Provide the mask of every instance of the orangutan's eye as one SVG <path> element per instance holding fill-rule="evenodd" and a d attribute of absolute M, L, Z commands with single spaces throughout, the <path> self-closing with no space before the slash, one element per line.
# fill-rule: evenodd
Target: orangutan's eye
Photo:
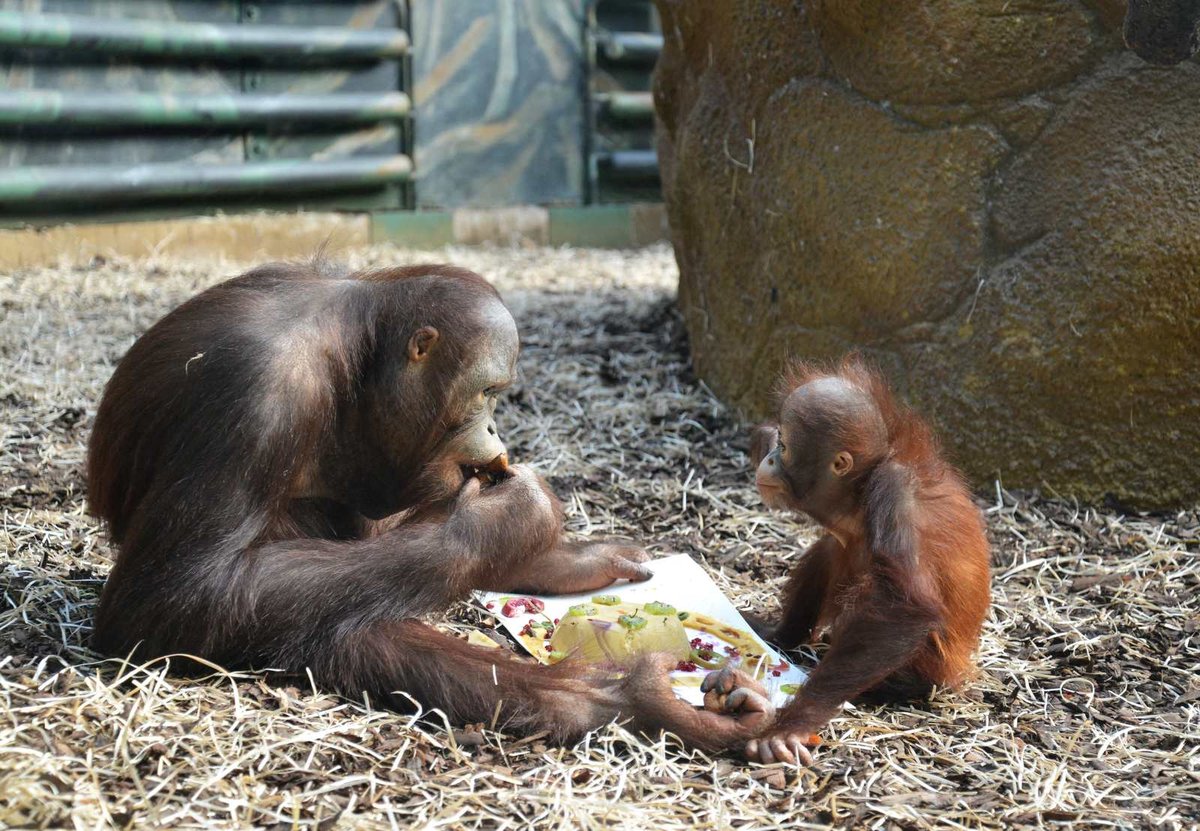
<path fill-rule="evenodd" d="M 487 398 L 496 398 L 512 386 L 512 381 L 506 380 L 488 386 L 482 393 Z"/>

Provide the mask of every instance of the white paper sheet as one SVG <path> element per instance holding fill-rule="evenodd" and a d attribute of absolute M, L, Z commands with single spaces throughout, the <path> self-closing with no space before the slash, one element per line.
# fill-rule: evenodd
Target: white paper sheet
<path fill-rule="evenodd" d="M 757 676 L 769 692 L 775 706 L 783 706 L 808 675 L 783 658 L 756 635 L 741 615 L 700 566 L 684 553 L 652 561 L 648 565 L 655 575 L 650 580 L 640 583 L 620 582 L 600 591 L 561 596 L 519 595 L 536 598 L 545 605 L 537 614 L 521 609 L 510 617 L 500 613 L 506 602 L 517 595 L 480 591 L 475 593 L 478 602 L 498 618 L 505 629 L 542 663 L 550 663 L 542 629 L 534 636 L 520 634 L 530 623 L 552 624 L 563 617 L 571 606 L 589 602 L 597 595 L 617 595 L 624 605 L 643 604 L 653 601 L 669 604 L 689 616 L 682 623 L 689 639 L 701 638 L 701 645 L 712 643 L 714 653 L 723 656 L 729 648 L 742 647 L 741 652 L 753 655 L 756 650 L 762 657 L 742 660 L 741 669 Z M 695 671 L 676 671 L 671 674 L 673 687 L 679 697 L 698 706 L 704 702 L 699 683 L 711 671 L 698 666 Z M 725 628 L 737 631 L 737 636 L 722 636 L 721 632 L 703 631 L 689 626 L 707 618 L 718 622 Z"/>

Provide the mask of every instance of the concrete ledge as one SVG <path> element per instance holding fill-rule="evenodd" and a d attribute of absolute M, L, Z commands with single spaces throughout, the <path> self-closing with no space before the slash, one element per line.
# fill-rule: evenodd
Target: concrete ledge
<path fill-rule="evenodd" d="M 371 214 L 371 241 L 392 243 L 412 248 L 436 248 L 448 244 L 520 244 L 612 248 L 634 248 L 669 239 L 665 210 L 661 203 L 640 203 L 579 207 L 545 208 L 526 206 L 486 209 L 462 209 L 446 212 L 383 211 Z"/>
<path fill-rule="evenodd" d="M 215 255 L 241 262 L 308 257 L 326 240 L 335 249 L 369 244 L 369 223 L 367 214 L 333 213 L 263 213 L 153 221 L 103 224 L 58 225 L 49 227 L 0 230 L 0 269 L 28 268 L 89 261 L 98 256 L 137 259 L 155 255 L 189 258 L 211 258 Z"/>
<path fill-rule="evenodd" d="M 186 258 L 211 258 L 216 256 L 239 262 L 308 257 L 326 240 L 334 250 L 376 243 L 389 243 L 417 249 L 435 249 L 451 244 L 520 244 L 612 248 L 634 248 L 669 239 L 664 206 L 658 203 L 552 208 L 521 206 L 492 209 L 461 209 L 450 212 L 385 211 L 373 213 L 266 213 L 91 224 L 68 224 L 34 228 L 0 229 L 0 269 L 30 268 L 89 261 L 98 256 L 137 259 L 158 255 Z"/>

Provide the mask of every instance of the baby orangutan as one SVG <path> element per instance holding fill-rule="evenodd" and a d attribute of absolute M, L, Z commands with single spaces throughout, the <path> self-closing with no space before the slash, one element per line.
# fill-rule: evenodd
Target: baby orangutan
<path fill-rule="evenodd" d="M 787 649 L 818 638 L 828 642 L 828 651 L 797 695 L 744 750 L 749 760 L 811 763 L 806 743 L 850 699 L 895 700 L 928 694 L 931 688 L 958 685 L 968 672 L 989 602 L 989 552 L 981 516 L 958 472 L 944 462 L 927 424 L 895 401 L 883 378 L 852 356 L 833 371 L 798 363 L 783 378 L 779 423 L 755 427 L 751 450 L 758 489 L 767 506 L 802 512 L 821 524 L 825 532 L 802 556 L 786 585 L 781 622 L 761 635 Z M 765 691 L 737 669 L 726 669 L 705 678 L 706 706 L 716 711 L 762 710 Z"/>

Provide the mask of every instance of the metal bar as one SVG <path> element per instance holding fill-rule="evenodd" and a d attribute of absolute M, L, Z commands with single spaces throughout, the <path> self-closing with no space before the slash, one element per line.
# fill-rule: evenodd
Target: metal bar
<path fill-rule="evenodd" d="M 608 173 L 614 178 L 626 180 L 658 179 L 659 174 L 656 150 L 621 150 L 598 154 L 596 158 L 597 167 L 601 174 Z"/>
<path fill-rule="evenodd" d="M 596 5 L 598 0 L 588 0 L 585 4 L 585 22 L 583 28 L 583 39 L 585 83 L 584 88 L 588 97 L 584 108 L 585 122 L 585 129 L 583 137 L 584 200 L 587 205 L 599 201 L 598 174 L 595 156 L 595 149 L 597 113 L 594 105 L 596 68 L 598 51 L 597 37 L 598 27 Z"/>
<path fill-rule="evenodd" d="M 397 61 L 399 89 L 412 91 L 414 75 L 413 68 L 413 51 L 410 47 Z M 413 158 L 415 154 L 415 129 L 415 117 L 399 122 L 400 141 L 399 150 Z M 395 187 L 400 208 L 416 209 L 416 189 L 414 177 L 410 176 L 406 181 Z M 398 14 L 397 28 L 406 32 L 412 32 L 412 22 L 411 5 L 409 0 L 392 0 Z"/>
<path fill-rule="evenodd" d="M 364 30 L 333 26 L 231 25 L 103 18 L 78 15 L 47 15 L 0 11 L 0 47 L 57 49 L 112 54 L 228 60 L 268 60 L 294 62 L 325 61 L 366 61 L 402 57 L 410 47 L 407 32 L 392 29 Z"/>
<path fill-rule="evenodd" d="M 160 126 L 233 126 L 275 124 L 286 122 L 356 124 L 398 120 L 408 116 L 411 108 L 408 96 L 402 93 L 348 93 L 321 95 L 307 94 L 267 95 L 261 94 L 180 96 L 156 93 L 64 92 L 42 90 L 10 91 L 0 90 L 0 125 L 52 125 L 97 127 Z"/>
<path fill-rule="evenodd" d="M 127 200 L 208 196 L 228 196 L 370 189 L 407 181 L 411 177 L 412 163 L 408 156 L 398 155 L 382 158 L 352 158 L 318 161 L 303 160 L 223 165 L 207 165 L 191 163 L 146 164 L 129 167 L 109 166 L 43 166 L 0 170 L 0 208 L 70 202 L 76 204 L 93 200 Z"/>
<path fill-rule="evenodd" d="M 663 38 L 661 34 L 638 32 L 603 32 L 598 37 L 601 54 L 607 60 L 617 63 L 640 64 L 655 62 L 663 49 Z"/>
<path fill-rule="evenodd" d="M 601 94 L 596 97 L 601 102 L 601 111 L 604 116 L 614 121 L 627 122 L 652 122 L 654 117 L 654 106 L 652 92 L 611 92 Z"/>

